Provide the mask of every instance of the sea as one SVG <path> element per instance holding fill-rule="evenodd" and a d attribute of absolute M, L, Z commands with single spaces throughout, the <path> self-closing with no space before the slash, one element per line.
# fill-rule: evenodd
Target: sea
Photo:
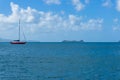
<path fill-rule="evenodd" d="M 0 43 L 0 80 L 120 80 L 120 43 L 116 42 L 82 42 L 84 43 L 76 42 L 28 42 L 27 44 L 23 45 L 18 45 L 7 43 Z"/>

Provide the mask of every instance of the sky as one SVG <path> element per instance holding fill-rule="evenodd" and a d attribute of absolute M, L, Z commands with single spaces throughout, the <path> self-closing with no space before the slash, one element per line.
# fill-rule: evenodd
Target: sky
<path fill-rule="evenodd" d="M 21 21 L 21 29 L 22 29 L 21 33 L 21 37 L 23 40 L 23 35 L 22 37 L 23 32 L 22 31 L 25 33 L 27 40 L 32 40 L 44 42 L 56 42 L 64 40 L 83 40 L 87 42 L 115 42 L 120 40 L 120 0 L 0 0 L 0 38 L 9 39 L 13 40 L 18 38 L 18 24 L 19 18 Z"/>

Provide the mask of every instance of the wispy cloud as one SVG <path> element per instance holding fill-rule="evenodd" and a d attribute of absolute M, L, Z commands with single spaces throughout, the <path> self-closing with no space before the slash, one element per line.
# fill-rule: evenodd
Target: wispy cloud
<path fill-rule="evenodd" d="M 112 1 L 110 0 L 105 0 L 103 4 L 101 5 L 104 7 L 111 7 L 112 5 Z"/>
<path fill-rule="evenodd" d="M 47 4 L 61 4 L 60 0 L 42 0 Z"/>
<path fill-rule="evenodd" d="M 116 19 L 113 19 L 113 31 L 120 31 L 120 20 L 118 18 L 114 18 Z"/>
<path fill-rule="evenodd" d="M 120 19 L 117 18 L 113 19 L 114 24 L 115 23 L 118 23 L 120 21 L 118 20 Z"/>
<path fill-rule="evenodd" d="M 79 0 L 71 0 L 73 5 L 77 11 L 82 11 L 80 10 L 84 9 L 85 6 L 90 3 L 90 0 L 85 0 L 82 2 Z M 57 5 L 61 4 L 61 0 L 42 0 L 47 4 L 57 4 Z"/>
<path fill-rule="evenodd" d="M 73 5 L 74 5 L 76 10 L 79 11 L 81 11 L 85 6 L 83 3 L 82 4 L 80 0 L 72 0 Z"/>
<path fill-rule="evenodd" d="M 72 3 L 76 10 L 79 11 L 83 10 L 86 6 L 86 5 L 90 3 L 90 0 L 83 0 L 85 1 L 77 0 L 72 0 Z"/>
<path fill-rule="evenodd" d="M 117 3 L 116 7 L 117 11 L 120 11 L 120 0 L 116 0 L 116 5 Z"/>
<path fill-rule="evenodd" d="M 90 1 L 91 0 L 85 0 L 85 2 L 87 5 Z"/>
<path fill-rule="evenodd" d="M 86 30 L 102 30 L 103 19 L 90 19 L 86 22 L 81 22 L 81 29 Z"/>

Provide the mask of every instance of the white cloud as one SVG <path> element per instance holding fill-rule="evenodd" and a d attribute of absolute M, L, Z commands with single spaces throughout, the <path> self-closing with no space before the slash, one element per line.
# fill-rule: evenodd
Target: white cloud
<path fill-rule="evenodd" d="M 72 0 L 73 5 L 74 5 L 76 10 L 79 11 L 81 11 L 85 6 L 86 5 L 82 4 L 80 0 Z"/>
<path fill-rule="evenodd" d="M 119 25 L 120 22 L 118 18 L 114 18 L 116 19 L 113 19 L 113 24 L 114 22 L 113 27 L 113 31 L 120 31 L 120 23 Z"/>
<path fill-rule="evenodd" d="M 12 14 L 8 16 L 3 15 L 5 14 L 0 14 L 0 22 L 9 22 L 10 23 L 15 22 L 19 14 L 18 15 L 19 11 L 18 13 L 19 10 L 19 6 L 11 2 L 10 6 L 11 5 Z"/>
<path fill-rule="evenodd" d="M 112 4 L 111 0 L 105 0 L 103 4 L 101 5 L 104 7 L 111 7 L 112 5 Z"/>
<path fill-rule="evenodd" d="M 81 29 L 86 30 L 101 30 L 102 28 L 103 19 L 91 19 L 86 22 L 82 22 L 81 25 Z"/>
<path fill-rule="evenodd" d="M 120 11 L 120 0 L 118 0 L 116 1 L 117 5 L 116 7 L 117 11 Z"/>
<path fill-rule="evenodd" d="M 32 10 L 29 6 L 27 9 L 23 9 L 18 6 L 18 5 L 11 2 L 10 4 L 11 6 L 12 13 L 10 15 L 6 16 L 4 14 L 0 14 L 0 22 L 11 23 L 16 23 L 20 17 L 23 21 L 24 22 L 33 22 L 37 16 L 38 15 L 41 13 L 37 12 L 37 10 L 33 9 Z"/>
<path fill-rule="evenodd" d="M 61 4 L 60 0 L 42 0 L 47 4 Z"/>
<path fill-rule="evenodd" d="M 81 16 L 71 15 L 73 14 L 68 15 L 63 17 L 63 14 L 62 16 L 58 14 L 54 14 L 51 12 L 45 12 L 36 10 L 31 8 L 32 7 L 27 7 L 26 9 L 18 7 L 20 6 L 11 2 L 11 8 L 12 12 L 11 14 L 7 16 L 3 14 L 0 14 L 0 34 L 5 33 L 3 37 L 6 35 L 6 37 L 11 36 L 12 36 L 16 33 L 17 33 L 18 26 L 17 25 L 19 18 L 21 19 L 21 24 L 22 22 L 21 26 L 24 26 L 24 28 L 27 34 L 31 35 L 34 34 L 40 34 L 40 32 L 44 32 L 45 30 L 45 32 L 54 31 L 62 31 L 60 30 L 65 31 L 70 30 L 74 31 L 85 30 L 101 30 L 103 22 L 103 19 L 89 19 L 85 21 L 83 17 Z M 7 32 L 7 36 L 6 34 Z"/>
<path fill-rule="evenodd" d="M 72 0 L 72 3 L 77 11 L 80 11 L 85 8 L 86 5 L 90 3 L 90 0 L 84 0 L 82 4 L 82 1 L 80 0 Z"/>

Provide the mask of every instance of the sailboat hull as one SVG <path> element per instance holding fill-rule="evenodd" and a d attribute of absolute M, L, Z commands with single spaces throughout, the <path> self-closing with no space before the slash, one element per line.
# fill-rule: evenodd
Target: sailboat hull
<path fill-rule="evenodd" d="M 26 42 L 9 42 L 12 44 L 26 44 Z"/>

